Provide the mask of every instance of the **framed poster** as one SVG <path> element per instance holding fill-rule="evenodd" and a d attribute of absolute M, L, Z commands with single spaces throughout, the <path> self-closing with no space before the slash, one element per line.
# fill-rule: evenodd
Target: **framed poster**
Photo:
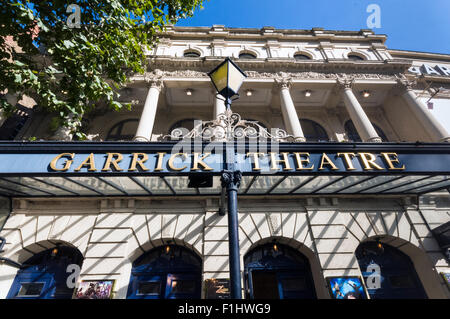
<path fill-rule="evenodd" d="M 75 291 L 73 299 L 111 299 L 114 284 L 114 280 L 83 280 L 80 284 Z"/>
<path fill-rule="evenodd" d="M 205 280 L 205 291 L 206 289 L 205 298 L 208 299 L 230 299 L 230 283 L 229 279 L 221 279 L 211 278 L 213 279 L 209 279 Z"/>
<path fill-rule="evenodd" d="M 367 293 L 363 284 L 360 277 L 356 276 L 342 276 L 340 277 L 328 277 L 326 278 L 330 293 L 331 297 L 334 299 L 367 299 Z"/>
<path fill-rule="evenodd" d="M 450 290 L 450 273 L 444 273 L 442 272 L 440 273 L 444 280 L 446 284 L 448 289 Z"/>

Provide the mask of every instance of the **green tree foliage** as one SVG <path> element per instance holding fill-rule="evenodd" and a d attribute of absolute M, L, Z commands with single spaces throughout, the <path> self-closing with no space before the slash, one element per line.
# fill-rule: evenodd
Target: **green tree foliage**
<path fill-rule="evenodd" d="M 103 101 L 116 110 L 131 106 L 118 102 L 117 89 L 126 84 L 129 75 L 144 72 L 146 68 L 145 51 L 153 46 L 157 41 L 157 35 L 169 24 L 173 24 L 180 18 L 192 16 L 195 9 L 201 8 L 203 0 L 56 0 L 49 1 L 36 0 L 2 0 L 0 7 L 0 92 L 14 94 L 20 99 L 24 95 L 30 96 L 43 108 L 59 115 L 59 124 L 70 127 L 82 138 L 75 123 L 79 123 L 81 117 L 95 106 L 95 102 Z M 72 3 L 80 7 L 81 24 L 77 27 L 69 24 L 72 13 L 66 9 Z M 7 114 L 12 111 L 13 106 L 9 104 L 4 95 L 0 100 L 0 108 Z M 20 49 L 15 49 L 7 44 L 8 37 L 13 40 Z"/>

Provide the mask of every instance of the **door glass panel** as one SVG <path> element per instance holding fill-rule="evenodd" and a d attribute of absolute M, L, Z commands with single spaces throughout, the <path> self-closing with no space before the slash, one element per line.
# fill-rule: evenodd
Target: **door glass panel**
<path fill-rule="evenodd" d="M 252 274 L 253 294 L 255 299 L 280 299 L 278 288 L 278 284 L 275 272 L 255 271 Z"/>
<path fill-rule="evenodd" d="M 395 276 L 390 276 L 389 279 L 390 283 L 392 288 L 412 288 L 415 286 L 414 285 L 410 277 L 406 275 L 399 275 Z"/>
<path fill-rule="evenodd" d="M 160 293 L 161 286 L 160 282 L 156 281 L 154 282 L 139 282 L 138 285 L 138 290 L 137 295 L 159 295 Z"/>
<path fill-rule="evenodd" d="M 291 292 L 302 291 L 306 290 L 306 282 L 304 277 L 297 277 L 295 278 L 287 278 L 281 279 L 281 282 L 283 289 L 284 292 Z"/>
<path fill-rule="evenodd" d="M 178 294 L 190 294 L 195 292 L 195 281 L 191 280 L 173 280 L 172 282 L 171 293 Z"/>
<path fill-rule="evenodd" d="M 17 296 L 28 297 L 39 297 L 44 286 L 44 283 L 22 283 L 19 292 Z"/>

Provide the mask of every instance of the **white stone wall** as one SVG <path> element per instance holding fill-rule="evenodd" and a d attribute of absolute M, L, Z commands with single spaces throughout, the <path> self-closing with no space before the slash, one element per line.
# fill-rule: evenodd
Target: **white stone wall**
<path fill-rule="evenodd" d="M 14 210 L 0 234 L 7 239 L 4 256 L 23 263 L 34 253 L 53 247 L 57 243 L 64 243 L 78 248 L 84 257 L 80 279 L 116 279 L 114 298 L 126 298 L 132 264 L 141 254 L 155 247 L 170 243 L 182 245 L 191 249 L 203 259 L 203 279 L 214 278 L 228 278 L 228 239 L 227 216 L 219 216 L 217 203 L 212 199 L 171 201 L 161 200 L 124 199 L 69 201 L 41 201 L 35 200 L 15 202 Z M 274 241 L 291 246 L 306 256 L 310 263 L 318 298 L 329 298 L 324 277 L 342 275 L 361 275 L 354 252 L 362 241 L 379 236 L 385 242 L 405 252 L 412 260 L 428 296 L 432 298 L 450 298 L 448 291 L 438 273 L 450 271 L 449 266 L 429 230 L 450 220 L 449 209 L 437 209 L 430 203 L 419 211 L 418 207 L 400 199 L 387 200 L 361 199 L 357 200 L 347 199 L 311 198 L 310 199 L 262 200 L 240 199 L 239 230 L 241 257 L 241 269 L 244 270 L 244 256 L 253 248 L 265 243 Z M 0 298 L 5 298 L 16 273 L 14 268 L 1 263 L 0 268 Z"/>

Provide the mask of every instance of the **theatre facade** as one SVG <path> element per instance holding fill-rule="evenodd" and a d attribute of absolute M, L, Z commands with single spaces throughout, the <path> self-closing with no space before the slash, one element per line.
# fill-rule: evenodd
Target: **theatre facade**
<path fill-rule="evenodd" d="M 120 99 L 133 105 L 130 110 L 112 111 L 100 104 L 80 123 L 89 141 L 75 141 L 67 128 L 50 129 L 52 116 L 35 106 L 2 122 L 0 148 L 0 298 L 114 298 L 118 299 L 195 298 L 229 298 L 230 284 L 230 257 L 227 185 L 231 179 L 237 188 L 239 259 L 242 298 L 387 298 L 450 298 L 450 193 L 450 123 L 445 114 L 450 114 L 450 55 L 393 50 L 385 46 L 386 36 L 367 31 L 296 30 L 227 28 L 217 25 L 210 27 L 169 27 L 160 37 L 158 45 L 148 53 L 148 72 L 131 77 L 129 85 L 120 91 Z M 207 75 L 228 56 L 247 76 L 228 111 Z M 227 171 L 231 152 L 234 170 Z"/>

